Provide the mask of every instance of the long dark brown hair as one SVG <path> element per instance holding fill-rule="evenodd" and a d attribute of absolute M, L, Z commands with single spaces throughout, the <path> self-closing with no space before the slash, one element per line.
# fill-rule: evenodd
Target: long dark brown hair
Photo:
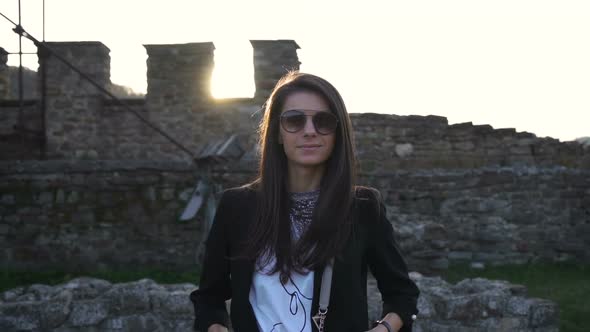
<path fill-rule="evenodd" d="M 350 211 L 352 207 L 356 164 L 353 142 L 353 133 L 351 123 L 343 100 L 336 88 L 326 80 L 314 75 L 297 72 L 290 72 L 279 80 L 265 106 L 264 115 L 259 128 L 259 150 L 261 154 L 258 177 L 252 184 L 258 194 L 256 218 L 251 228 L 245 253 L 250 259 L 261 260 L 262 265 L 269 264 L 273 252 L 276 262 L 271 273 L 279 272 L 283 281 L 293 270 L 301 272 L 323 266 L 330 258 L 335 257 L 345 244 L 351 231 Z M 313 92 L 323 97 L 327 103 L 331 112 L 337 116 L 339 122 L 335 134 L 335 144 L 331 155 L 327 161 L 325 171 L 320 184 L 320 193 L 309 228 L 295 244 L 292 240 L 290 222 L 288 214 L 290 204 L 287 185 L 287 159 L 282 146 L 279 142 L 280 116 L 286 98 L 293 93 L 302 91 Z"/>

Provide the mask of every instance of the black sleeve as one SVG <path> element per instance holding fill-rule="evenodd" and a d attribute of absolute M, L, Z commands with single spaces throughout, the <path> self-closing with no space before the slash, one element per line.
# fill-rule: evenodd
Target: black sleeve
<path fill-rule="evenodd" d="M 194 326 L 197 331 L 206 331 L 210 325 L 217 323 L 225 326 L 229 326 L 229 317 L 225 305 L 225 301 L 231 298 L 229 247 L 229 237 L 227 225 L 231 218 L 231 200 L 228 196 L 228 192 L 224 192 L 219 202 L 211 229 L 207 239 L 203 264 L 199 286 L 199 288 L 190 294 L 190 298 L 193 303 L 195 312 L 195 321 Z"/>
<path fill-rule="evenodd" d="M 412 315 L 417 315 L 417 301 L 419 294 L 419 290 L 415 283 L 409 278 L 406 264 L 398 248 L 394 239 L 393 228 L 386 216 L 385 206 L 380 202 L 375 202 L 373 210 L 377 210 L 374 222 L 371 222 L 369 234 L 369 243 L 367 259 L 369 267 L 377 280 L 377 284 L 382 296 L 383 302 L 383 314 L 393 312 L 399 315 L 403 322 L 403 326 L 400 331 L 407 332 L 412 331 L 412 326 L 413 322 Z"/>

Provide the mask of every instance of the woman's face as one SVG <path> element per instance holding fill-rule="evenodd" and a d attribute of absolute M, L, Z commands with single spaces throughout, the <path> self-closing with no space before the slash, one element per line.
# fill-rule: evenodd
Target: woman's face
<path fill-rule="evenodd" d="M 279 141 L 282 145 L 287 158 L 289 168 L 302 167 L 306 168 L 315 167 L 323 167 L 324 163 L 328 160 L 333 150 L 335 143 L 335 127 L 328 134 L 330 126 L 336 118 L 330 111 L 328 104 L 322 96 L 314 92 L 302 91 L 292 93 L 286 97 L 281 113 L 281 120 Z M 294 115 L 299 115 L 298 122 L 296 117 L 289 120 L 284 118 Z M 302 121 L 301 113 L 305 115 L 305 120 Z M 315 124 L 313 119 L 316 115 Z M 328 113 L 318 114 L 321 112 L 326 112 Z M 320 132 L 316 131 L 317 126 Z"/>

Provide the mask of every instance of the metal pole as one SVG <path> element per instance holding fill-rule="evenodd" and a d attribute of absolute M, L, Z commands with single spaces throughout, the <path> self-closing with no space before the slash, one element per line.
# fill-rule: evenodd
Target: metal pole
<path fill-rule="evenodd" d="M 46 122 L 46 76 L 48 51 L 43 48 L 39 46 L 38 52 L 41 80 L 41 85 L 40 89 L 41 95 L 40 107 L 41 111 L 41 126 L 40 130 L 38 134 L 38 138 L 40 141 L 40 159 L 44 160 L 47 159 L 47 145 Z"/>
<path fill-rule="evenodd" d="M 40 140 L 40 159 L 44 160 L 47 159 L 47 145 L 46 122 L 46 60 L 48 55 L 46 50 L 43 48 L 38 48 L 39 66 L 40 64 L 41 84 L 40 90 L 41 94 L 41 100 L 40 104 L 41 112 L 41 117 L 40 121 L 41 125 L 40 132 L 38 136 Z M 43 42 L 45 42 L 45 0 L 43 0 L 43 29 L 42 34 Z"/>
<path fill-rule="evenodd" d="M 42 21 L 43 19 L 42 39 L 44 43 L 45 41 L 45 0 L 43 0 L 43 6 L 42 4 L 43 8 L 42 6 L 43 12 L 43 16 Z"/>
<path fill-rule="evenodd" d="M 24 106 L 23 87 L 23 75 L 22 54 L 23 56 L 22 49 L 22 35 L 19 35 L 19 69 L 18 73 L 19 79 L 19 111 L 17 123 L 18 130 L 20 131 L 21 142 L 23 145 L 25 140 L 24 137 L 24 131 L 22 130 L 24 127 L 24 123 L 23 110 Z M 18 26 L 21 27 L 21 2 L 22 1 L 18 0 Z"/>

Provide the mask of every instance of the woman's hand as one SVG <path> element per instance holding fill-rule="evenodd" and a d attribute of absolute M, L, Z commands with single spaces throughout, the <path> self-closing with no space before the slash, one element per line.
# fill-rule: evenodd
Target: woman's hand
<path fill-rule="evenodd" d="M 207 331 L 210 332 L 228 332 L 228 328 L 220 324 L 214 324 L 210 326 L 209 327 Z"/>

